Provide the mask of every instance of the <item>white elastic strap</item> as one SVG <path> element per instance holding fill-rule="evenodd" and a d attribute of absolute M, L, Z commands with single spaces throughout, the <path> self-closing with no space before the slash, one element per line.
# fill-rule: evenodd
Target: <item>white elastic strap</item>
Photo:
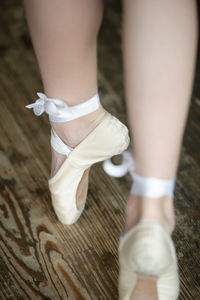
<path fill-rule="evenodd" d="M 69 154 L 69 153 L 74 149 L 70 147 L 65 144 L 56 133 L 52 128 L 51 131 L 51 141 L 50 139 L 51 145 L 55 151 L 61 154 L 68 156 Z"/>
<path fill-rule="evenodd" d="M 133 179 L 133 185 L 132 183 L 131 193 L 134 194 L 146 197 L 154 198 L 158 198 L 163 196 L 168 195 L 171 197 L 173 196 L 175 184 L 175 177 L 171 179 L 161 179 L 153 177 L 147 177 L 141 176 L 135 173 L 132 173 L 131 175 Z"/>
<path fill-rule="evenodd" d="M 49 116 L 49 120 L 53 122 L 66 122 L 80 117 L 88 114 L 98 109 L 100 105 L 100 99 L 98 94 L 97 94 L 88 100 L 78 105 L 72 106 L 68 106 L 67 103 L 60 99 L 48 98 L 45 94 L 41 93 L 36 94 L 40 97 L 35 102 L 26 106 L 26 108 L 33 109 L 35 115 L 39 116 L 44 112 L 46 112 Z"/>

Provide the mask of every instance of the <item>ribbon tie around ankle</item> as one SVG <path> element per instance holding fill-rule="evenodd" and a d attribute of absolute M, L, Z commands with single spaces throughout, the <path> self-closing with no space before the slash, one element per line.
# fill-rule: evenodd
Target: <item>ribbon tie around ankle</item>
<path fill-rule="evenodd" d="M 40 98 L 35 101 L 36 102 L 25 106 L 30 109 L 33 108 L 33 111 L 35 115 L 39 116 L 43 114 L 43 112 L 45 112 L 50 115 L 53 114 L 59 116 L 63 111 L 64 110 L 66 115 L 67 114 L 70 115 L 70 111 L 69 107 L 64 101 L 57 99 L 51 98 L 47 98 L 47 96 L 45 94 L 41 93 L 38 92 L 37 94 L 39 97 Z"/>
<path fill-rule="evenodd" d="M 133 157 L 131 151 L 127 150 L 122 153 L 122 163 L 119 165 L 114 165 L 110 159 L 104 161 L 103 166 L 104 171 L 109 175 L 113 177 L 123 177 L 129 172 L 132 178 L 133 182 L 131 189 L 131 194 L 134 194 L 143 196 L 157 198 L 166 195 L 173 197 L 174 190 L 176 178 L 176 176 L 172 178 L 168 179 L 163 179 L 152 177 L 141 176 L 135 173 L 135 166 Z"/>
<path fill-rule="evenodd" d="M 67 103 L 60 99 L 48 98 L 45 94 L 37 92 L 39 93 L 36 94 L 40 97 L 33 103 L 25 106 L 26 108 L 33 109 L 34 115 L 39 116 L 43 114 L 43 112 L 46 112 L 49 116 L 50 121 L 55 122 L 64 122 L 72 120 L 88 114 L 94 111 L 99 108 L 100 104 L 100 102 L 99 95 L 97 94 L 93 97 L 86 101 L 78 105 L 72 106 L 68 106 Z"/>

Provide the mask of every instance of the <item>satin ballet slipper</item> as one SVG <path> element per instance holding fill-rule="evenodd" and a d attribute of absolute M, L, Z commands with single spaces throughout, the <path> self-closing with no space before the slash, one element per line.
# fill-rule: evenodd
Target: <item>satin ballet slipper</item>
<path fill-rule="evenodd" d="M 78 220 L 84 209 L 87 196 L 88 182 L 88 177 L 90 168 L 93 164 L 104 160 L 114 155 L 119 154 L 127 148 L 129 143 L 128 128 L 116 118 L 106 111 L 105 115 L 101 121 L 85 139 L 77 146 L 73 149 L 67 146 L 60 138 L 52 128 L 51 131 L 51 145 L 57 153 L 66 155 L 67 158 L 58 171 L 48 182 L 52 200 L 53 207 L 58 218 L 63 224 L 69 225 L 74 223 Z M 100 102 L 98 94 L 81 104 L 69 107 L 65 102 L 59 99 L 47 98 L 43 93 L 38 93 L 39 99 L 34 103 L 27 106 L 29 108 L 33 108 L 36 115 L 40 115 L 44 112 L 48 113 L 50 121 L 55 122 L 66 122 L 88 114 L 99 108 Z"/>
<path fill-rule="evenodd" d="M 179 278 L 177 261 L 175 248 L 171 237 L 164 225 L 155 219 L 141 219 L 135 226 L 126 232 L 123 230 L 121 231 L 118 251 L 120 268 L 119 279 L 119 300 L 174 300 L 178 299 L 179 289 Z M 136 174 L 134 170 L 134 162 L 130 155 L 130 152 L 126 151 L 123 154 L 123 164 L 118 166 L 113 166 L 110 160 L 104 161 L 104 168 L 110 175 L 118 177 L 129 171 L 133 180 L 133 184 L 131 190 L 131 194 L 152 198 L 157 198 L 166 195 L 173 197 L 175 178 L 167 180 L 153 177 L 146 177 Z"/>
<path fill-rule="evenodd" d="M 154 220 L 143 219 L 120 239 L 119 250 L 120 273 L 119 276 L 119 295 L 121 300 L 174 300 L 178 298 L 179 290 L 179 285 L 177 261 L 175 249 L 172 239 L 161 223 Z"/>

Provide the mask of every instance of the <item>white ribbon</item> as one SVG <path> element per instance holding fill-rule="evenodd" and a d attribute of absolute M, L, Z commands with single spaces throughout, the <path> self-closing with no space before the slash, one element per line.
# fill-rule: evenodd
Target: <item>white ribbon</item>
<path fill-rule="evenodd" d="M 45 112 L 50 115 L 53 115 L 59 117 L 62 113 L 62 115 L 65 114 L 65 116 L 69 115 L 70 117 L 70 109 L 68 105 L 63 101 L 58 99 L 51 98 L 47 98 L 47 97 L 45 94 L 37 92 L 39 93 L 36 94 L 40 97 L 35 102 L 24 107 L 31 109 L 33 108 L 33 110 L 34 114 L 38 116 L 42 115 L 43 112 Z"/>
<path fill-rule="evenodd" d="M 122 163 L 118 165 L 113 164 L 111 160 L 112 159 L 108 159 L 103 162 L 103 168 L 105 172 L 109 175 L 113 177 L 122 177 L 126 175 L 129 172 L 131 176 L 132 177 L 134 170 L 134 160 L 132 154 L 133 153 L 129 150 L 125 150 L 127 151 L 122 152 Z"/>
<path fill-rule="evenodd" d="M 42 93 L 38 93 L 36 94 L 40 97 L 35 102 L 24 107 L 31 109 L 33 108 L 33 111 L 35 115 L 39 116 L 44 112 L 46 112 L 49 116 L 50 121 L 55 122 L 66 122 L 80 117 L 88 114 L 98 109 L 100 105 L 100 102 L 99 95 L 97 94 L 83 103 L 73 106 L 68 106 L 67 103 L 59 99 L 49 98 L 44 94 Z"/>
<path fill-rule="evenodd" d="M 153 198 L 157 198 L 166 195 L 173 197 L 174 190 L 176 177 L 169 179 L 162 179 L 151 177 L 141 176 L 135 173 L 135 167 L 134 160 L 132 154 L 130 150 L 127 150 L 122 153 L 122 162 L 119 166 L 112 163 L 111 158 L 103 162 L 103 168 L 105 172 L 109 175 L 113 177 L 122 177 L 129 172 L 132 178 L 133 182 L 131 189 L 131 194 L 141 195 L 147 197 Z"/>

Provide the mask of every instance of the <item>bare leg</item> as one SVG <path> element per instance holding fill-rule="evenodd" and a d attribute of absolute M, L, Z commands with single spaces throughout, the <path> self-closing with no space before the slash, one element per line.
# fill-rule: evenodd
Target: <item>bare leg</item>
<path fill-rule="evenodd" d="M 136 163 L 136 171 L 139 175 L 156 177 L 165 179 L 175 176 L 179 159 L 180 149 L 187 116 L 191 93 L 193 78 L 197 38 L 196 1 L 180 0 L 169 1 L 151 0 L 147 1 L 141 0 L 123 0 L 124 13 L 123 24 L 123 42 L 124 64 L 126 95 L 133 142 L 133 146 Z M 126 206 L 126 229 L 131 228 L 142 216 L 155 217 L 163 221 L 170 232 L 174 229 L 174 219 L 173 200 L 169 197 L 163 197 L 159 199 L 149 199 L 131 195 Z"/>
<path fill-rule="evenodd" d="M 53 1 L 55 0 L 24 0 L 24 4 L 28 23 L 36 55 L 38 60 L 39 65 L 45 92 L 47 96 L 61 99 L 67 102 L 68 105 L 75 105 L 83 102 L 95 95 L 98 91 L 97 84 L 97 71 L 96 40 L 102 17 L 102 0 L 84 0 L 86 1 L 77 0 L 73 1 L 67 0 Z M 71 147 L 75 147 L 81 140 L 85 138 L 88 134 L 97 124 L 101 118 L 98 118 L 105 113 L 101 106 L 98 110 L 84 117 L 65 123 L 51 123 L 52 126 L 63 140 Z M 52 176 L 56 173 L 60 166 L 66 158 L 52 150 L 53 157 L 52 162 Z"/>

